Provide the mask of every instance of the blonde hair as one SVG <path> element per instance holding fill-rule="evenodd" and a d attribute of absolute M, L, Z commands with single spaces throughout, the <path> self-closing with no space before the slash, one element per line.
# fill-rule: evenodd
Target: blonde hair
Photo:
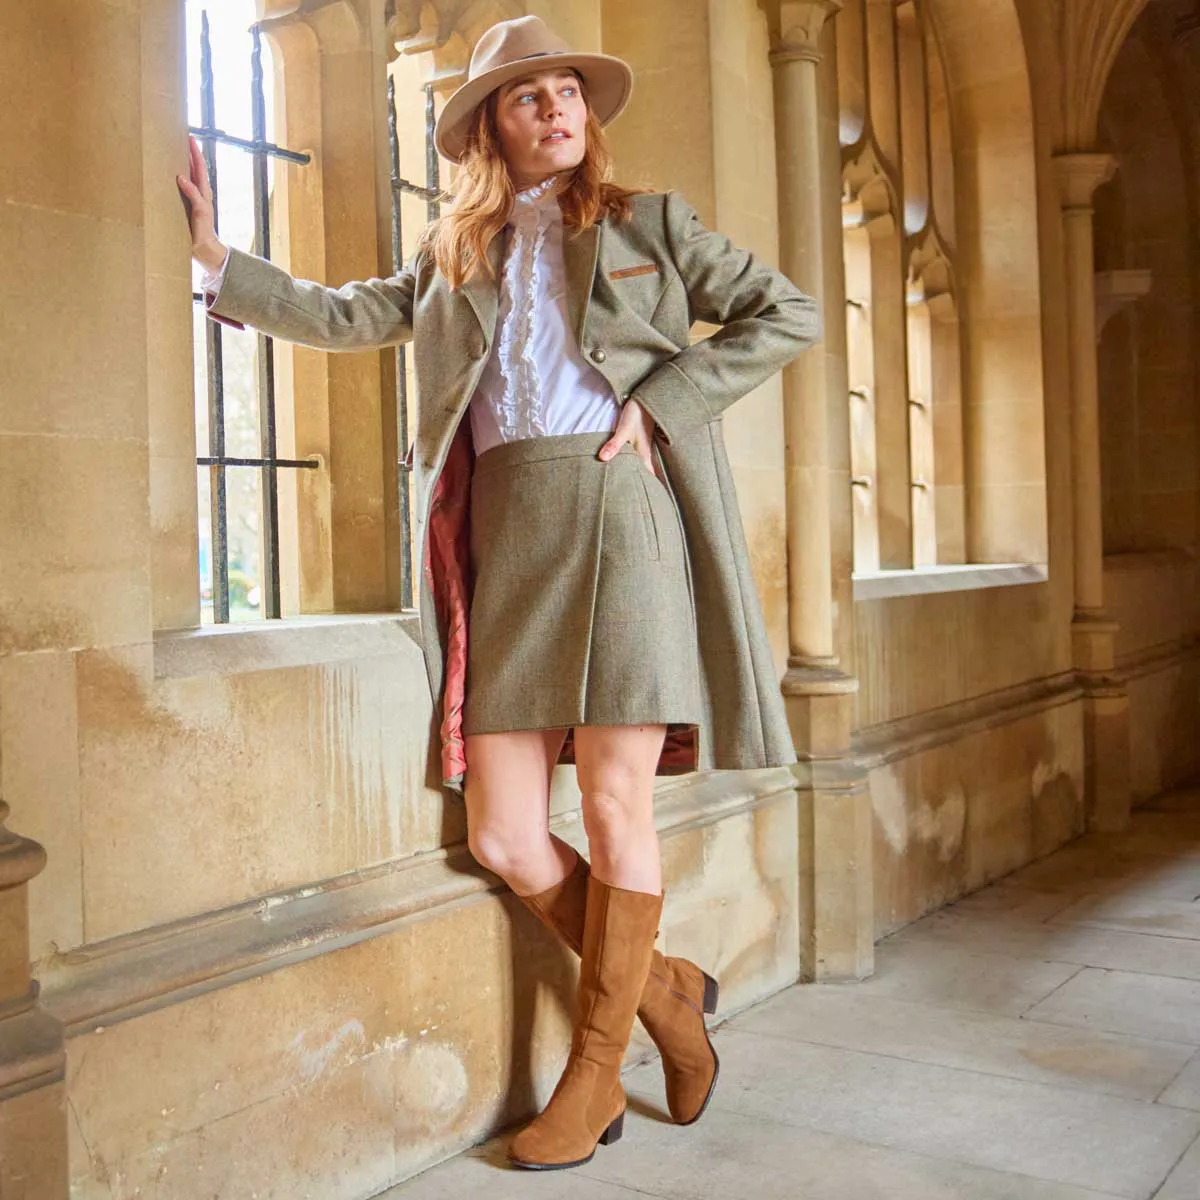
<path fill-rule="evenodd" d="M 497 89 L 474 112 L 451 198 L 453 208 L 426 227 L 419 240 L 418 249 L 427 249 L 453 291 L 478 270 L 496 278 L 486 250 L 506 224 L 515 195 L 496 129 Z M 612 156 L 602 127 L 588 104 L 587 109 L 584 156 L 557 196 L 566 227 L 584 229 L 606 215 L 625 221 L 632 215 L 632 197 L 650 189 L 624 187 L 611 182 Z"/>

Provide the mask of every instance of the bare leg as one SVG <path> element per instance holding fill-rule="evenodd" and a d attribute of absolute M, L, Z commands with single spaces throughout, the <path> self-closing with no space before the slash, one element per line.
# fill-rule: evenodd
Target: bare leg
<path fill-rule="evenodd" d="M 592 875 L 610 886 L 657 895 L 662 893 L 660 848 L 653 813 L 653 790 L 656 766 L 666 732 L 666 725 L 635 725 L 627 726 L 579 726 L 574 733 L 577 776 L 582 793 L 582 813 L 589 842 Z"/>
<path fill-rule="evenodd" d="M 562 881 L 575 868 L 576 851 L 549 831 L 549 795 L 551 774 L 566 734 L 565 729 L 470 735 L 465 739 L 468 764 L 465 794 L 467 809 L 469 850 L 481 864 L 502 878 L 519 897 L 537 893 Z"/>

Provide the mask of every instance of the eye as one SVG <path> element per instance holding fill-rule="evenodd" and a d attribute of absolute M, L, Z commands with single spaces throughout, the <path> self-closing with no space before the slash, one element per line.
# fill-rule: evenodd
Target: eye
<path fill-rule="evenodd" d="M 578 93 L 577 85 L 571 84 L 565 86 L 561 89 L 563 93 L 573 96 Z"/>

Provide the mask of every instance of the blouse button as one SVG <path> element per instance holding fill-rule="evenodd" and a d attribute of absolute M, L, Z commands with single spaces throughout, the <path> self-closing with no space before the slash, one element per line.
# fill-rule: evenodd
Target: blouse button
<path fill-rule="evenodd" d="M 607 356 L 605 350 L 601 347 L 595 347 L 591 352 L 591 356 L 594 361 L 598 363 L 604 362 Z"/>

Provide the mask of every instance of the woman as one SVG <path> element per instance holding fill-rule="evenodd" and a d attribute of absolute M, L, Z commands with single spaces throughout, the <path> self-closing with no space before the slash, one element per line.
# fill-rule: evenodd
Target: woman
<path fill-rule="evenodd" d="M 452 212 L 428 228 L 409 266 L 396 276 L 326 289 L 216 241 L 203 158 L 192 144 L 191 179 L 177 179 L 190 208 L 194 256 L 209 270 L 208 311 L 217 320 L 330 351 L 371 349 L 413 340 L 419 397 L 413 466 L 420 537 L 422 633 L 431 689 L 440 720 L 444 783 L 465 793 L 471 852 L 582 957 L 572 1053 L 548 1106 L 509 1146 L 512 1161 L 531 1170 L 578 1166 L 621 1135 L 625 1101 L 618 1074 L 636 1014 L 661 1050 L 671 1114 L 683 1125 L 698 1119 L 711 1097 L 719 1066 L 703 1021 L 716 1008 L 717 983 L 694 964 L 653 949 L 664 898 L 652 796 L 654 775 L 706 768 L 761 767 L 795 762 L 746 552 L 718 418 L 723 410 L 817 338 L 815 306 L 784 277 L 705 228 L 678 194 L 639 193 L 608 182 L 610 161 L 602 130 L 626 105 L 633 80 L 627 64 L 607 55 L 574 53 L 535 16 L 495 24 L 476 44 L 466 82 L 445 104 L 434 133 L 441 154 L 460 164 Z M 548 829 L 551 768 L 568 760 L 575 762 L 592 865 Z M 694 317 L 724 326 L 712 338 L 688 345 Z"/>

